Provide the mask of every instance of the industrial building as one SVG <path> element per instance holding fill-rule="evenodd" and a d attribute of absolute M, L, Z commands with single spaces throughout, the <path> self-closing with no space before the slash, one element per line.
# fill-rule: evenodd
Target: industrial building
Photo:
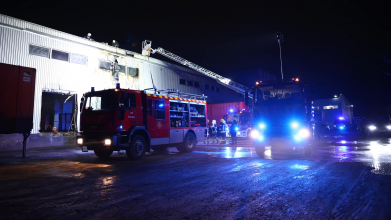
<path fill-rule="evenodd" d="M 0 14 L 0 63 L 36 68 L 36 75 L 35 98 L 32 135 L 30 141 L 37 139 L 36 146 L 53 145 L 53 131 L 67 131 L 73 128 L 72 124 L 79 124 L 79 113 L 75 109 L 83 94 L 93 87 L 97 90 L 101 90 L 115 88 L 116 83 L 120 83 L 121 87 L 137 90 L 141 90 L 153 87 L 152 78 L 156 89 L 177 89 L 182 92 L 208 96 L 207 103 L 243 101 L 243 96 L 219 83 L 215 80 L 184 66 L 162 61 L 158 59 L 144 56 L 138 53 L 98 42 L 82 37 L 76 36 L 15 18 Z M 10 146 L 19 141 L 19 136 L 0 135 L 0 150 L 4 150 L 4 146 Z M 112 69 L 114 63 L 118 64 L 119 69 L 116 74 Z M 46 141 L 38 141 L 43 136 Z"/>
<path fill-rule="evenodd" d="M 314 100 L 314 113 L 316 114 L 315 118 L 320 122 L 322 122 L 327 125 L 332 126 L 337 119 L 338 121 L 340 117 L 352 124 L 354 119 L 353 109 L 353 105 L 349 101 L 344 95 L 340 94 L 339 96 L 335 95 L 333 98 L 325 99 L 320 99 Z"/>

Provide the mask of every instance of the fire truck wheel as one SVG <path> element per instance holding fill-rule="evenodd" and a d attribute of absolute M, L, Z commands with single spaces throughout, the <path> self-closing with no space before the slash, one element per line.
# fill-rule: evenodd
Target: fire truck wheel
<path fill-rule="evenodd" d="M 126 151 L 127 156 L 131 159 L 133 160 L 137 160 L 142 158 L 144 156 L 146 149 L 146 142 L 143 136 L 139 135 L 135 135 L 132 139 L 131 143 L 129 147 Z"/>
<path fill-rule="evenodd" d="M 181 145 L 177 147 L 178 151 L 184 153 L 189 153 L 193 151 L 196 145 L 196 138 L 194 134 L 189 132 L 189 133 L 186 134 L 184 141 Z"/>
<path fill-rule="evenodd" d="M 265 146 L 258 145 L 258 147 L 256 144 L 255 148 L 256 152 L 260 158 L 264 158 L 265 148 Z"/>
<path fill-rule="evenodd" d="M 103 159 L 107 158 L 111 156 L 113 152 L 113 150 L 99 149 L 101 150 L 94 150 L 94 152 L 99 158 L 103 158 Z"/>

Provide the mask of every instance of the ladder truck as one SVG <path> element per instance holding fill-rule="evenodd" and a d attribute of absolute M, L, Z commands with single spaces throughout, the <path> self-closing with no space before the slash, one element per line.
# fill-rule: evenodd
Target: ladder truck
<path fill-rule="evenodd" d="M 209 70 L 191 62 L 162 48 L 160 47 L 156 49 L 151 48 L 152 41 L 148 40 L 144 40 L 142 44 L 142 55 L 146 56 L 150 56 L 150 54 L 158 53 L 159 54 L 179 63 L 192 69 L 202 74 L 214 79 L 220 84 L 237 92 L 243 95 L 252 99 L 253 97 L 251 93 L 250 92 L 250 88 L 235 82 L 227 78 L 217 74 Z"/>

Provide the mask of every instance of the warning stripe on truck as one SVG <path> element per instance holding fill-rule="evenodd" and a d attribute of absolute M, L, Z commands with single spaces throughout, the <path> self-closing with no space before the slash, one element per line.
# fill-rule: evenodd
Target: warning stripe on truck
<path fill-rule="evenodd" d="M 150 94 L 145 94 L 150 97 L 162 98 L 174 100 L 186 101 L 200 103 L 206 103 L 206 101 L 195 100 L 182 98 L 172 97 L 158 95 Z"/>

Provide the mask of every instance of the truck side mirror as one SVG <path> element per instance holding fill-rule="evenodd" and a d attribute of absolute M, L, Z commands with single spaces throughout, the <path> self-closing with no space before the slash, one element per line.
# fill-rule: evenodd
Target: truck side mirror
<path fill-rule="evenodd" d="M 81 99 L 79 111 L 81 112 L 84 104 L 85 99 L 83 94 L 83 97 Z"/>

